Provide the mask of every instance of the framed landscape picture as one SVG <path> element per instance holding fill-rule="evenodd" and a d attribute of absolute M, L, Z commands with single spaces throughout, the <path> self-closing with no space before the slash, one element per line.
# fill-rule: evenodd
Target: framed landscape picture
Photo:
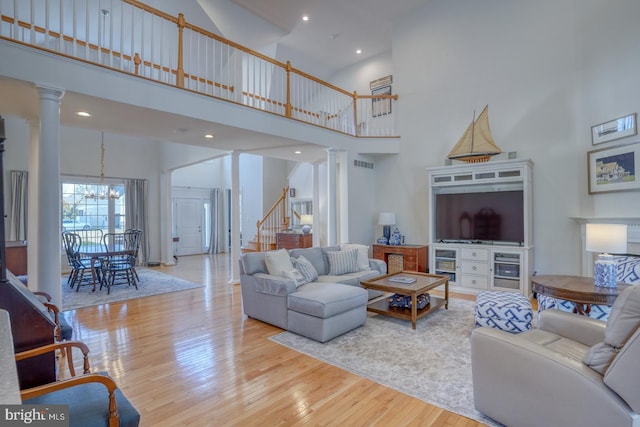
<path fill-rule="evenodd" d="M 637 174 L 640 163 L 640 142 L 631 144 L 597 150 L 588 152 L 588 175 L 589 181 L 588 190 L 589 194 L 592 194 L 617 191 L 630 191 L 640 189 L 640 178 Z"/>
<path fill-rule="evenodd" d="M 638 134 L 637 133 L 637 113 L 633 113 L 598 125 L 592 126 L 592 145 L 596 145 L 602 143 Z"/>

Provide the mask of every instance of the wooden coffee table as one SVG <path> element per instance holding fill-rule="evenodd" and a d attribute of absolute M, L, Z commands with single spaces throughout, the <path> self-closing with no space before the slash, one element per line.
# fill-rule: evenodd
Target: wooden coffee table
<path fill-rule="evenodd" d="M 425 316 L 443 306 L 448 310 L 448 298 L 449 282 L 448 277 L 444 276 L 424 273 L 403 271 L 389 274 L 388 274 L 366 281 L 360 282 L 363 288 L 398 294 L 402 295 L 411 296 L 412 301 L 411 308 L 402 308 L 390 307 L 387 298 L 383 298 L 368 304 L 367 311 L 407 320 L 411 320 L 412 328 L 416 330 L 416 325 L 417 319 Z M 417 310 L 417 296 L 440 286 L 444 286 L 444 298 L 430 296 L 430 303 L 422 309 Z M 407 284 L 390 281 L 389 279 L 398 276 L 416 278 L 415 282 Z"/>
<path fill-rule="evenodd" d="M 536 293 L 573 302 L 575 307 L 574 312 L 583 315 L 588 315 L 592 304 L 604 305 L 611 306 L 621 291 L 626 288 L 633 285 L 623 284 L 618 284 L 616 288 L 598 287 L 594 285 L 594 279 L 590 277 L 559 275 L 532 276 L 532 291 Z"/>

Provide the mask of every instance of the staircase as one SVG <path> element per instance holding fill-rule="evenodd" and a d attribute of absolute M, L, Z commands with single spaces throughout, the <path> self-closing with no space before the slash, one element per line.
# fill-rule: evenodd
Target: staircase
<path fill-rule="evenodd" d="M 287 215 L 289 204 L 289 186 L 283 189 L 282 193 L 265 215 L 263 219 L 259 220 L 256 224 L 257 230 L 253 240 L 248 242 L 247 245 L 241 248 L 241 253 L 256 252 L 264 252 L 276 249 L 276 233 L 286 230 L 290 224 L 290 216 Z"/>

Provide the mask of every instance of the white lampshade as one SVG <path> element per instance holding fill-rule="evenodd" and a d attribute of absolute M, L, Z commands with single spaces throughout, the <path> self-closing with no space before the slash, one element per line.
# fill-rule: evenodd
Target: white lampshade
<path fill-rule="evenodd" d="M 585 247 L 586 251 L 600 253 L 617 253 L 619 254 L 627 252 L 627 225 L 623 224 L 602 224 L 595 223 L 591 224 L 586 224 L 586 243 Z"/>
<path fill-rule="evenodd" d="M 307 214 L 305 215 L 301 215 L 300 218 L 300 224 L 305 225 L 312 225 L 313 223 L 313 215 L 309 215 Z"/>
<path fill-rule="evenodd" d="M 379 215 L 378 224 L 381 225 L 394 225 L 396 224 L 396 220 L 395 213 L 393 212 L 381 212 Z"/>

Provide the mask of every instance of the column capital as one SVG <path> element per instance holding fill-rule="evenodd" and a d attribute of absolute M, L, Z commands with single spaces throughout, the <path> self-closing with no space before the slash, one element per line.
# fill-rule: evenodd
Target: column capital
<path fill-rule="evenodd" d="M 60 101 L 64 95 L 65 91 L 62 89 L 47 85 L 46 84 L 36 83 L 35 86 L 40 98 L 44 98 L 56 101 Z"/>

